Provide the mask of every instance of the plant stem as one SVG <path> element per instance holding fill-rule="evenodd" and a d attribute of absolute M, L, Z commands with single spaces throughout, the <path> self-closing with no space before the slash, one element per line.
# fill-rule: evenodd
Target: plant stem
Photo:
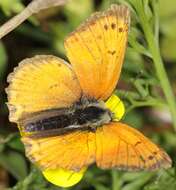
<path fill-rule="evenodd" d="M 133 101 L 131 107 L 130 105 L 126 111 L 127 114 L 129 112 L 133 109 L 139 107 L 145 107 L 149 106 L 156 107 L 165 108 L 168 106 L 166 105 L 162 102 L 156 99 L 148 99 L 150 100 L 142 101 Z"/>
<path fill-rule="evenodd" d="M 111 170 L 112 178 L 112 190 L 120 190 L 121 188 L 120 180 L 118 171 L 116 170 Z"/>
<path fill-rule="evenodd" d="M 7 22 L 0 27 L 0 39 L 4 37 L 7 34 L 13 30 L 23 22 L 29 17 L 32 15 L 32 14 L 29 9 L 24 9 L 22 12 L 15 16 Z"/>
<path fill-rule="evenodd" d="M 157 39 L 155 39 L 156 33 L 154 37 L 153 31 L 151 27 L 147 18 L 147 16 L 145 13 L 144 7 L 142 3 L 142 1 L 138 1 L 138 8 L 136 9 L 138 12 L 139 17 L 145 36 L 146 40 L 148 44 L 150 52 L 153 58 L 153 60 L 157 75 L 160 81 L 161 86 L 167 101 L 171 114 L 172 117 L 174 130 L 176 131 L 176 104 L 174 95 L 166 72 L 164 66 L 163 60 L 162 60 L 159 48 Z"/>
<path fill-rule="evenodd" d="M 2 38 L 17 27 L 23 22 L 27 19 L 32 15 L 35 13 L 37 13 L 42 10 L 48 8 L 56 6 L 60 6 L 66 3 L 69 0 L 44 0 L 46 1 L 40 0 L 34 0 L 30 3 L 29 3 L 27 7 L 21 12 L 17 15 L 15 16 L 7 22 L 0 27 L 0 39 Z"/>

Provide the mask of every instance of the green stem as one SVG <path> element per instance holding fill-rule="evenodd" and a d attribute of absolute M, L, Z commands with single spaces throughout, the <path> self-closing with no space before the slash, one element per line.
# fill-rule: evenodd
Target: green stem
<path fill-rule="evenodd" d="M 128 107 L 128 110 L 127 108 L 126 113 L 130 112 L 132 109 L 139 107 L 145 107 L 149 106 L 154 107 L 158 107 L 165 108 L 166 106 L 164 103 L 156 99 L 148 99 L 150 100 L 142 101 L 132 101 L 132 105 Z"/>
<path fill-rule="evenodd" d="M 112 190 L 120 190 L 121 188 L 120 178 L 119 173 L 117 170 L 111 170 L 112 178 Z"/>
<path fill-rule="evenodd" d="M 146 39 L 149 47 L 149 49 L 152 55 L 154 64 L 158 78 L 159 78 L 161 86 L 167 101 L 169 106 L 170 111 L 172 116 L 173 124 L 175 130 L 176 132 L 176 104 L 174 95 L 166 72 L 164 66 L 163 60 L 162 60 L 158 44 L 158 42 L 155 38 L 151 27 L 147 18 L 147 16 L 145 13 L 145 11 L 141 0 L 139 1 L 138 2 L 138 8 L 136 9 L 140 18 L 141 25 L 142 25 L 145 36 Z M 155 35 L 156 37 L 156 34 Z"/>

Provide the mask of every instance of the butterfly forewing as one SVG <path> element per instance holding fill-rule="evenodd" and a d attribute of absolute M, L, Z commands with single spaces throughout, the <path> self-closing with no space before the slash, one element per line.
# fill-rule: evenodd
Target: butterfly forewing
<path fill-rule="evenodd" d="M 27 115 L 33 114 L 40 111 L 64 107 L 68 107 L 80 98 L 81 94 L 81 89 L 75 74 L 72 70 L 71 66 L 63 60 L 58 58 L 54 56 L 44 55 L 40 55 L 32 58 L 26 59 L 21 62 L 17 68 L 15 68 L 13 73 L 8 76 L 9 87 L 7 88 L 8 100 L 8 105 L 10 112 L 9 119 L 14 122 L 17 122 L 22 119 Z"/>
<path fill-rule="evenodd" d="M 89 96 L 97 99 L 101 99 L 105 100 L 110 96 L 116 85 L 119 78 L 123 61 L 126 45 L 128 32 L 129 22 L 129 12 L 127 7 L 114 5 L 108 11 L 101 13 L 96 13 L 75 31 L 68 36 L 65 41 L 65 46 L 68 57 L 77 75 L 82 89 L 85 94 Z"/>

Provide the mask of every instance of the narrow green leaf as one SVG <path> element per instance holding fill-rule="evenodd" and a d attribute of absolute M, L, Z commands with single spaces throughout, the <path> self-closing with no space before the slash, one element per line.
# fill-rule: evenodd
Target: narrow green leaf
<path fill-rule="evenodd" d="M 10 172 L 16 179 L 21 180 L 25 178 L 27 174 L 27 168 L 25 160 L 23 156 L 19 153 L 14 151 L 9 151 L 10 150 L 6 151 L 2 152 L 4 153 L 0 153 L 0 165 Z"/>
<path fill-rule="evenodd" d="M 5 49 L 1 41 L 0 42 L 0 80 L 1 82 L 4 74 L 4 70 L 5 71 L 7 64 L 6 66 L 7 62 L 7 57 Z"/>

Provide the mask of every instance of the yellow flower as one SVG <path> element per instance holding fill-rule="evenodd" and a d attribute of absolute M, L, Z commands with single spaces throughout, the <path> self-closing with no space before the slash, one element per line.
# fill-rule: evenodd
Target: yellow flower
<path fill-rule="evenodd" d="M 61 187 L 69 187 L 74 185 L 79 182 L 82 178 L 86 170 L 86 168 L 84 168 L 78 172 L 68 171 L 70 170 L 65 170 L 60 168 L 60 169 L 51 170 L 47 170 L 43 171 L 43 174 L 46 179 L 53 184 Z"/>

